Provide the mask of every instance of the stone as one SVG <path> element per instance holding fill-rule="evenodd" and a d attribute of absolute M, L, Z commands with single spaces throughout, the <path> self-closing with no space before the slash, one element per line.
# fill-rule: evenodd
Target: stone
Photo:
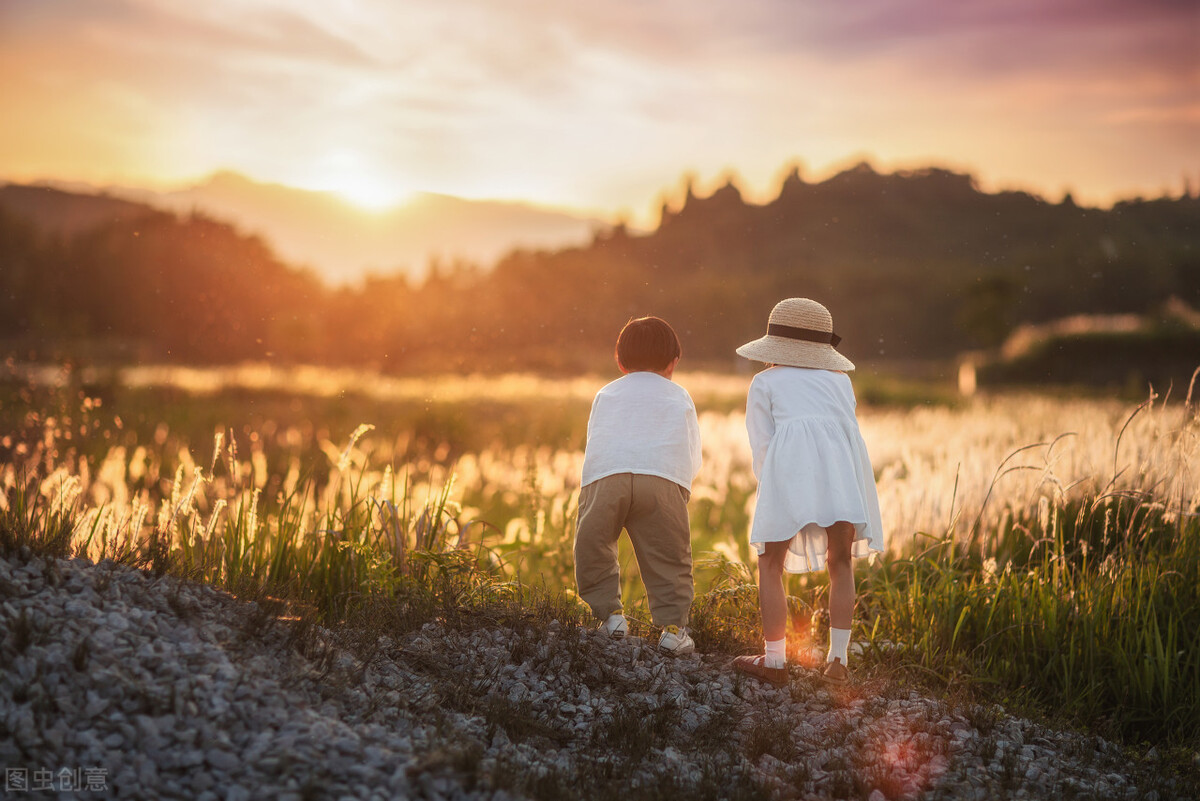
<path fill-rule="evenodd" d="M 595 768 L 620 769 L 630 789 L 658 786 L 667 776 L 681 799 L 707 777 L 740 771 L 754 727 L 768 723 L 790 741 L 791 759 L 768 752 L 755 761 L 756 776 L 768 797 L 821 797 L 863 765 L 863 751 L 889 759 L 897 792 L 947 799 L 980 797 L 980 777 L 1010 781 L 1013 798 L 1038 798 L 1064 787 L 1081 796 L 1094 792 L 1098 775 L 1108 797 L 1139 796 L 1131 765 L 1119 746 L 1002 715 L 986 736 L 974 730 L 960 711 L 914 690 L 896 696 L 841 696 L 803 676 L 784 692 L 733 676 L 727 655 L 705 654 L 686 659 L 667 659 L 640 636 L 613 643 L 589 630 L 527 631 L 487 622 L 467 631 L 429 621 L 417 632 L 395 632 L 382 639 L 373 661 L 365 665 L 350 651 L 338 651 L 339 633 L 317 630 L 313 641 L 332 651 L 329 664 L 295 650 L 285 630 L 257 629 L 247 638 L 242 620 L 253 620 L 253 609 L 221 592 L 109 563 L 102 568 L 64 559 L 58 586 L 48 582 L 41 568 L 16 567 L 0 556 L 0 575 L 23 587 L 21 595 L 0 597 L 5 620 L 23 614 L 44 626 L 24 658 L 0 651 L 13 668 L 0 672 L 0 699 L 23 693 L 31 700 L 2 710 L 0 718 L 23 747 L 52 753 L 65 764 L 106 768 L 109 792 L 156 797 L 224 798 L 403 797 L 517 799 L 524 794 L 487 784 L 502 764 L 512 775 L 552 784 Z M 627 753 L 607 748 L 604 737 L 630 733 L 658 708 L 670 724 L 632 764 Z M 88 671 L 75 670 L 70 660 L 85 635 L 91 644 Z M 191 606 L 187 617 L 178 618 L 168 600 L 173 593 Z M 480 703 L 488 698 L 520 704 L 520 712 Z M 510 664 L 514 646 L 525 648 L 522 664 Z M 545 711 L 526 719 L 531 702 Z M 882 801 L 879 788 L 868 799 Z"/>
<path fill-rule="evenodd" d="M 214 768 L 228 773 L 236 769 L 240 763 L 240 759 L 234 754 L 228 751 L 216 749 L 211 749 L 205 753 L 204 759 L 207 763 Z"/>

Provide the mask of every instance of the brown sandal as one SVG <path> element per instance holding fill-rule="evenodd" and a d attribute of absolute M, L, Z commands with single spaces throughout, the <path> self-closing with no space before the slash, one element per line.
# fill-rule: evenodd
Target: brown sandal
<path fill-rule="evenodd" d="M 841 661 L 840 657 L 835 657 L 832 661 L 828 662 L 820 675 L 823 680 L 829 683 L 840 685 L 848 683 L 850 675 L 848 669 Z"/>
<path fill-rule="evenodd" d="M 757 656 L 739 656 L 732 661 L 735 670 L 778 687 L 786 686 L 789 681 L 788 670 L 786 666 L 777 668 L 765 667 L 765 654 Z"/>

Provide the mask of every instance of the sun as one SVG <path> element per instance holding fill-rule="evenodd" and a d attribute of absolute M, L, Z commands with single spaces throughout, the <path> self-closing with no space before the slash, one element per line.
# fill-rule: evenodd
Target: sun
<path fill-rule="evenodd" d="M 402 204 L 410 194 L 402 188 L 393 184 L 381 176 L 366 176 L 361 174 L 340 176 L 329 184 L 328 190 L 354 205 L 366 211 L 379 212 L 386 211 Z"/>
<path fill-rule="evenodd" d="M 375 213 L 387 211 L 401 205 L 412 198 L 414 192 L 404 182 L 397 179 L 395 170 L 389 169 L 386 163 L 361 150 L 342 147 L 331 150 L 314 159 L 305 175 L 297 183 L 308 188 L 331 193 L 360 210 Z"/>

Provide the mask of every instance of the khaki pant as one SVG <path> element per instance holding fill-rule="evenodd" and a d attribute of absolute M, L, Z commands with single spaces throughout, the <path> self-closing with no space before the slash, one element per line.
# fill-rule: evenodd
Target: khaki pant
<path fill-rule="evenodd" d="M 576 578 L 579 594 L 599 619 L 622 611 L 617 543 L 623 528 L 628 532 L 646 590 L 653 623 L 659 626 L 686 626 L 694 594 L 688 511 L 689 491 L 672 481 L 657 476 L 623 473 L 606 477 L 586 485 L 581 491 L 574 552 Z"/>

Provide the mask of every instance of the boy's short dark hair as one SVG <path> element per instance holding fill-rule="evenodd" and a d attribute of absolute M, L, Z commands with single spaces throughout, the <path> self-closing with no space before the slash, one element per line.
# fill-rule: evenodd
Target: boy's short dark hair
<path fill-rule="evenodd" d="M 681 346 L 676 334 L 670 325 L 659 317 L 647 316 L 630 320 L 622 329 L 617 340 L 615 354 L 618 364 L 627 371 L 660 371 L 666 369 L 681 353 Z"/>

